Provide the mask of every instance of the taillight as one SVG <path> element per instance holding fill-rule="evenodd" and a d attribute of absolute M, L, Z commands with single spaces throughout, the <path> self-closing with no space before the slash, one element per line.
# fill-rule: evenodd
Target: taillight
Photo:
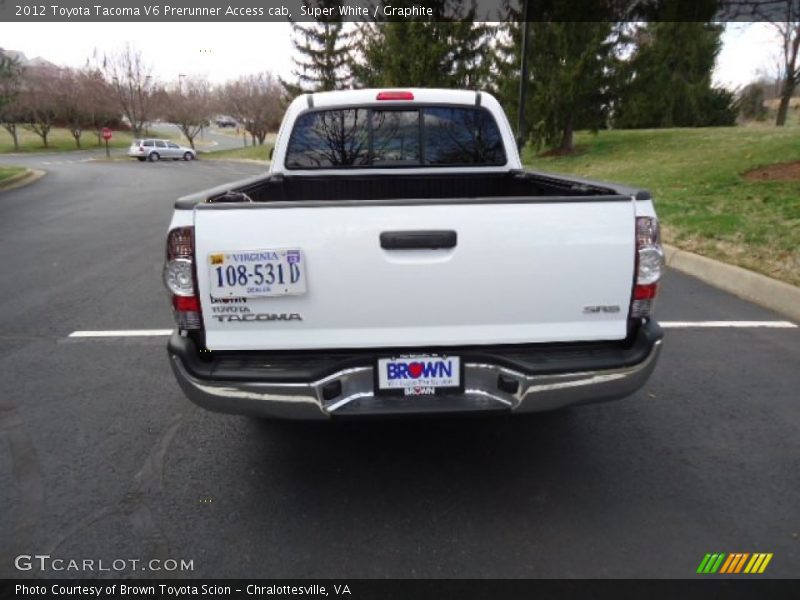
<path fill-rule="evenodd" d="M 412 92 L 408 91 L 400 91 L 397 90 L 393 91 L 382 91 L 378 93 L 376 98 L 377 100 L 396 101 L 403 101 L 414 100 L 414 96 Z"/>
<path fill-rule="evenodd" d="M 190 297 L 173 296 L 173 308 L 178 311 L 185 312 L 190 311 L 199 312 L 200 306 L 198 298 L 194 296 Z"/>
<path fill-rule="evenodd" d="M 197 330 L 202 329 L 202 316 L 196 283 L 194 257 L 194 227 L 180 227 L 171 230 L 168 235 L 167 242 L 166 260 L 164 268 L 164 283 L 171 295 L 174 316 L 179 329 L 186 330 Z"/>
<path fill-rule="evenodd" d="M 631 301 L 630 314 L 631 318 L 645 318 L 651 315 L 655 298 L 657 294 L 658 284 L 663 274 L 665 266 L 664 253 L 661 244 L 658 220 L 654 217 L 636 217 L 636 245 L 637 249 L 636 262 L 636 278 Z"/>
<path fill-rule="evenodd" d="M 182 297 L 189 296 L 194 296 L 195 292 L 194 279 L 193 273 L 194 265 L 192 259 L 180 258 L 176 258 L 167 261 L 164 271 L 164 281 L 167 288 L 174 296 Z"/>

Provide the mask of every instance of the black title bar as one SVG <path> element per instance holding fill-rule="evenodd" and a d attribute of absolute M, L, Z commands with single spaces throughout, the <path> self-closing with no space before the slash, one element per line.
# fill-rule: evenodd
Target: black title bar
<path fill-rule="evenodd" d="M 597 580 L 588 579 L 566 580 L 454 580 L 450 579 L 432 580 L 329 580 L 138 580 L 124 579 L 79 580 L 0 580 L 0 598 L 40 598 L 64 600 L 122 598 L 137 600 L 144 598 L 201 598 L 227 600 L 266 600 L 278 598 L 360 600 L 449 600 L 484 600 L 488 598 L 515 600 L 570 598 L 614 599 L 619 600 L 650 598 L 679 598 L 686 600 L 697 598 L 722 598 L 729 600 L 756 598 L 778 600 L 800 598 L 800 580 L 700 578 L 677 580 Z"/>
<path fill-rule="evenodd" d="M 268 4 L 260 0 L 173 0 L 166 2 L 139 0 L 0 0 L 0 22 L 283 22 L 291 21 L 306 22 L 317 20 L 360 22 L 402 20 L 444 21 L 456 18 L 478 21 L 500 21 L 510 17 L 521 20 L 523 2 L 528 1 L 527 20 L 532 21 L 590 22 L 600 21 L 788 21 L 787 15 L 800 13 L 800 0 L 508 0 L 477 0 L 473 2 L 447 2 L 440 0 L 286 0 Z"/>

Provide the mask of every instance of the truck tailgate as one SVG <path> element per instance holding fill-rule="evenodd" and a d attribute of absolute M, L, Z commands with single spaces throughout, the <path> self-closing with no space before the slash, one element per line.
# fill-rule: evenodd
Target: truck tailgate
<path fill-rule="evenodd" d="M 255 350 L 390 347 L 426 348 L 469 345 L 607 340 L 624 339 L 634 272 L 635 243 L 634 204 L 629 197 L 609 196 L 600 198 L 510 199 L 489 202 L 369 204 L 332 203 L 328 206 L 298 204 L 200 205 L 194 212 L 198 285 L 209 350 Z M 284 256 L 287 250 L 301 252 L 302 281 L 284 288 L 292 294 L 242 298 L 226 290 L 225 268 L 233 255 L 268 256 L 273 250 Z M 426 245 L 429 234 L 449 248 L 408 248 L 402 246 Z"/>

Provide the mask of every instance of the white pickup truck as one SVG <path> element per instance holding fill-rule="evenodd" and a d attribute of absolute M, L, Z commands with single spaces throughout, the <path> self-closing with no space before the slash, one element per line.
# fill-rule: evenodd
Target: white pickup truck
<path fill-rule="evenodd" d="M 210 410 L 274 417 L 309 419 L 369 415 L 494 411 L 527 412 L 624 397 L 641 387 L 655 367 L 663 334 L 650 312 L 665 264 L 653 204 L 647 192 L 628 187 L 523 170 L 509 122 L 495 98 L 485 92 L 413 89 L 327 92 L 300 96 L 289 106 L 277 137 L 269 173 L 178 199 L 169 229 L 164 273 L 178 327 L 168 343 L 169 362 L 189 399 Z"/>

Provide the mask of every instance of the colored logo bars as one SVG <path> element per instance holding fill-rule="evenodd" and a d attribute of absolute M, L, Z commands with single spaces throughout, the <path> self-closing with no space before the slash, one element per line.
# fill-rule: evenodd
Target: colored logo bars
<path fill-rule="evenodd" d="M 773 557 L 773 553 L 732 553 L 728 554 L 722 553 L 716 553 L 712 554 L 706 554 L 697 569 L 697 574 L 737 574 L 741 573 L 748 574 L 764 573 L 767 566 Z"/>

